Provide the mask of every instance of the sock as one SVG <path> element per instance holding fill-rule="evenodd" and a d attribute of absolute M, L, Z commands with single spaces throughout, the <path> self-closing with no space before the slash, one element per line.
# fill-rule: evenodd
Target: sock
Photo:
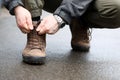
<path fill-rule="evenodd" d="M 34 17 L 33 16 L 32 21 L 39 21 L 40 20 L 40 16 L 36 16 L 38 17 Z"/>

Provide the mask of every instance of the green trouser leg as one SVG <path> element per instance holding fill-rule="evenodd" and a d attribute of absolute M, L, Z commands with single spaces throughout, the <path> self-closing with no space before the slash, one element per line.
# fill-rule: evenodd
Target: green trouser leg
<path fill-rule="evenodd" d="M 63 0 L 22 0 L 22 1 L 24 4 L 25 8 L 29 10 L 33 18 L 34 17 L 41 16 L 42 10 L 43 9 L 49 12 L 53 13 L 60 4 L 62 1 Z M 54 4 L 53 5 L 53 3 L 54 3 Z M 43 6 L 44 6 L 44 7 L 43 8 Z"/>
<path fill-rule="evenodd" d="M 120 27 L 120 0 L 96 0 L 91 6 L 89 10 L 87 11 L 83 17 L 86 22 L 86 24 L 87 22 L 89 27 L 98 28 L 116 28 Z"/>
<path fill-rule="evenodd" d="M 23 3 L 25 8 L 30 11 L 30 12 L 32 16 L 32 17 L 36 17 L 41 16 L 43 7 L 44 5 L 44 0 L 22 0 Z"/>

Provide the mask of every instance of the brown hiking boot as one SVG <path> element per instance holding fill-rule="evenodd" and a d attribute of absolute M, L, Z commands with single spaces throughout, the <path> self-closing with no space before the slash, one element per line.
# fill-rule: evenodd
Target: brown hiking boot
<path fill-rule="evenodd" d="M 83 26 L 80 22 L 81 21 L 79 21 L 76 19 L 74 19 L 71 24 L 70 27 L 72 36 L 71 45 L 73 49 L 73 50 L 78 51 L 89 51 L 90 46 L 89 39 L 88 28 Z"/>
<path fill-rule="evenodd" d="M 43 64 L 45 61 L 46 55 L 45 50 L 46 44 L 46 40 L 45 39 L 46 35 L 38 35 L 38 33 L 36 31 L 37 25 L 38 27 L 38 23 L 36 20 L 34 23 L 33 21 L 34 30 L 33 30 L 29 33 L 27 35 L 27 43 L 25 49 L 24 49 L 22 54 L 23 58 L 23 61 L 30 64 Z"/>

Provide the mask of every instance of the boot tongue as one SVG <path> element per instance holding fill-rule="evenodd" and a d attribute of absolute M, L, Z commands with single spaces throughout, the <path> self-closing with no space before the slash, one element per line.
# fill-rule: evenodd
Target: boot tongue
<path fill-rule="evenodd" d="M 45 35 L 39 35 L 36 30 L 36 29 L 38 26 L 38 21 L 33 21 L 33 24 L 34 28 L 29 34 L 28 32 L 28 36 L 26 37 L 28 37 L 28 41 L 27 42 L 28 46 L 32 49 L 40 49 L 41 50 L 45 48 L 46 44 L 44 43 L 46 43 L 45 39 Z"/>

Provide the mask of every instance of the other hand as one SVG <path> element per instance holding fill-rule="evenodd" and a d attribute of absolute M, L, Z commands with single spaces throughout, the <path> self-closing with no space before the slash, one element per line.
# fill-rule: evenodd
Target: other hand
<path fill-rule="evenodd" d="M 59 29 L 57 21 L 54 17 L 53 15 L 50 15 L 44 18 L 43 19 L 36 30 L 37 30 L 40 35 L 43 34 L 52 34 L 56 33 Z"/>

